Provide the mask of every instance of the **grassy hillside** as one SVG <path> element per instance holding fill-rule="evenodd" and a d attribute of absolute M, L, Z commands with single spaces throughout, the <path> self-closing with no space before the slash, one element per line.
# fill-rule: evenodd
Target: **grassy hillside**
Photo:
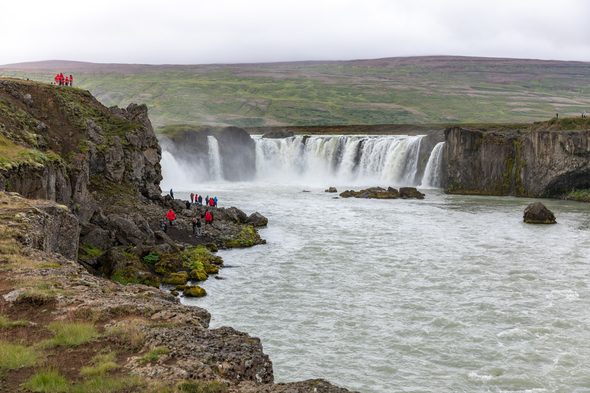
<path fill-rule="evenodd" d="M 306 126 L 313 125 L 473 123 L 511 123 L 547 120 L 559 112 L 560 116 L 578 116 L 583 110 L 590 111 L 590 63 L 503 59 L 448 57 L 422 57 L 339 62 L 315 62 L 259 64 L 191 66 L 103 65 L 68 62 L 31 63 L 0 67 L 0 74 L 49 82 L 57 71 L 75 75 L 75 85 L 88 90 L 104 104 L 125 106 L 130 102 L 146 103 L 150 110 L 150 117 L 154 125 L 181 124 L 230 125 L 253 127 L 280 125 Z"/>

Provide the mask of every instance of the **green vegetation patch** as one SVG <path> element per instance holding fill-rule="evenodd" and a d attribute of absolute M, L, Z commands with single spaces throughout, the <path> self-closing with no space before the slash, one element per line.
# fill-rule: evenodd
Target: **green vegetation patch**
<path fill-rule="evenodd" d="M 36 373 L 23 386 L 34 392 L 53 393 L 112 393 L 119 392 L 123 389 L 128 389 L 133 387 L 145 385 L 138 376 L 122 377 L 119 378 L 106 376 L 95 376 L 79 382 L 68 381 L 65 377 L 61 375 L 57 369 L 49 368 Z"/>
<path fill-rule="evenodd" d="M 10 320 L 7 316 L 0 314 L 0 330 L 7 330 L 15 327 L 22 326 L 26 326 L 30 323 L 29 322 L 25 320 L 20 320 L 14 321 Z"/>
<path fill-rule="evenodd" d="M 260 239 L 260 237 L 256 231 L 252 226 L 243 226 L 240 232 L 234 236 L 223 236 L 219 239 L 228 247 L 233 248 L 239 248 L 250 247 L 254 245 L 256 241 Z"/>
<path fill-rule="evenodd" d="M 143 357 L 139 359 L 140 363 L 145 364 L 150 362 L 154 362 L 158 361 L 159 357 L 159 355 L 165 355 L 170 353 L 170 352 L 167 348 L 163 347 L 159 347 L 152 350 L 149 353 Z"/>
<path fill-rule="evenodd" d="M 115 361 L 117 352 L 109 352 L 109 353 L 97 355 L 91 359 L 92 366 L 86 366 L 81 369 L 80 374 L 81 376 L 90 377 L 103 376 L 108 374 L 112 371 L 117 369 L 120 367 Z"/>
<path fill-rule="evenodd" d="M 34 366 L 42 355 L 42 353 L 36 349 L 30 347 L 14 344 L 0 339 L 0 369 L 4 369 L 11 370 L 23 367 L 27 367 Z"/>
<path fill-rule="evenodd" d="M 55 337 L 49 340 L 48 344 L 52 346 L 76 346 L 95 340 L 98 336 L 98 332 L 93 324 L 81 322 L 53 322 L 46 327 L 55 333 Z"/>

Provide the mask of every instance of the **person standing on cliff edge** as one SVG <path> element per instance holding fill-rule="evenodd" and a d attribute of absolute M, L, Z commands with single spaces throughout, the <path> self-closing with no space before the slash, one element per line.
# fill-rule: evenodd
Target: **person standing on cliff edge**
<path fill-rule="evenodd" d="M 194 198 L 194 193 L 191 193 L 190 195 L 191 203 L 195 203 L 193 202 Z"/>
<path fill-rule="evenodd" d="M 173 189 L 170 189 L 170 195 L 173 200 L 174 198 Z"/>
<path fill-rule="evenodd" d="M 556 113 L 556 119 L 558 119 L 558 113 Z"/>

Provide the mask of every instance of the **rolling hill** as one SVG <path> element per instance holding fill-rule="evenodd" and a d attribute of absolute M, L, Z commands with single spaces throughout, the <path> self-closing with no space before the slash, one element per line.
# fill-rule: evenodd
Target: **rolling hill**
<path fill-rule="evenodd" d="M 173 124 L 233 125 L 244 127 L 379 124 L 494 123 L 532 122 L 553 118 L 557 112 L 562 116 L 577 116 L 590 109 L 590 63 L 579 62 L 438 56 L 346 61 L 302 62 L 254 64 L 176 65 L 100 64 L 60 61 L 50 61 L 0 66 L 0 76 L 51 82 L 57 72 L 74 75 L 74 85 L 88 90 L 104 104 L 124 106 L 131 102 L 148 104 L 151 121 L 158 126 Z"/>

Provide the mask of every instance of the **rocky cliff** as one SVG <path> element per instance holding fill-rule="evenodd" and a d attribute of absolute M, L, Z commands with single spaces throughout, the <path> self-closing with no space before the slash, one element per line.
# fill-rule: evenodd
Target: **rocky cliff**
<path fill-rule="evenodd" d="M 590 188 L 590 131 L 586 128 L 587 122 L 582 120 L 580 129 L 574 130 L 551 129 L 553 123 L 539 124 L 519 129 L 507 129 L 485 130 L 454 127 L 445 130 L 445 140 L 446 172 L 445 189 L 447 193 L 493 195 L 509 195 L 529 197 L 549 197 L 559 195 L 573 189 Z"/>
<path fill-rule="evenodd" d="M 161 191 L 159 187 L 161 150 L 148 117 L 146 106 L 132 104 L 126 109 L 104 107 L 86 91 L 68 87 L 62 87 L 32 82 L 4 80 L 0 82 L 0 137 L 2 148 L 2 158 L 0 162 L 0 190 L 14 191 L 28 198 L 52 200 L 67 206 L 82 221 L 89 221 L 98 206 L 90 191 L 91 183 L 100 186 L 106 181 L 119 185 L 125 184 L 149 198 L 159 198 Z"/>

